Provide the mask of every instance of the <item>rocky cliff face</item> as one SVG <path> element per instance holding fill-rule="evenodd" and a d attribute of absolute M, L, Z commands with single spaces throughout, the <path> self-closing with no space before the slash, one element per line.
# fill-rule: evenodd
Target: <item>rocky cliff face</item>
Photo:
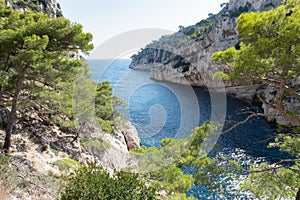
<path fill-rule="evenodd" d="M 6 4 L 13 7 L 13 9 L 18 10 L 24 11 L 28 10 L 32 10 L 44 13 L 45 14 L 47 14 L 52 17 L 63 17 L 62 11 L 59 2 L 58 4 L 56 0 L 5 0 Z"/>
<path fill-rule="evenodd" d="M 245 12 L 270 9 L 280 5 L 281 1 L 277 0 L 230 0 L 230 2 L 216 15 L 211 16 L 207 19 L 200 22 L 195 25 L 183 28 L 178 32 L 168 36 L 164 36 L 160 39 L 148 45 L 138 54 L 133 56 L 130 67 L 134 69 L 147 69 L 151 71 L 151 78 L 158 80 L 184 84 L 190 84 L 194 86 L 207 86 L 207 82 L 211 80 L 214 73 L 220 70 L 220 66 L 216 65 L 212 62 L 212 54 L 218 51 L 224 50 L 232 46 L 238 46 L 239 44 L 236 28 L 236 19 L 240 14 Z M 226 83 L 226 86 L 230 86 L 230 83 Z"/>
<path fill-rule="evenodd" d="M 155 41 L 148 45 L 137 54 L 132 57 L 130 68 L 137 69 L 150 70 L 152 79 L 182 84 L 188 84 L 194 86 L 214 87 L 218 88 L 220 85 L 214 83 L 213 76 L 217 71 L 224 71 L 221 66 L 215 64 L 212 60 L 212 55 L 216 52 L 221 51 L 233 46 L 239 49 L 239 41 L 236 28 L 236 20 L 241 13 L 253 11 L 265 11 L 276 7 L 281 4 L 281 0 L 230 0 L 217 15 L 209 15 L 209 18 L 201 21 L 195 25 L 184 28 L 183 27 L 177 32 L 171 35 L 161 37 L 158 41 Z M 260 86 L 253 86 L 251 87 L 245 86 L 241 83 L 238 85 L 233 85 L 229 82 L 225 82 L 226 92 L 242 99 L 253 100 L 256 96 L 257 92 L 261 93 L 270 103 L 273 92 L 269 89 L 264 88 Z M 284 103 L 288 109 L 298 110 L 300 115 L 300 106 L 298 102 L 297 106 L 292 100 L 286 99 Z M 282 124 L 291 122 L 287 119 L 282 117 L 276 117 L 268 119 Z M 276 110 L 270 109 L 266 105 L 262 105 L 265 114 L 276 114 Z"/>
<path fill-rule="evenodd" d="M 140 148 L 140 139 L 136 129 L 130 122 L 118 119 L 116 119 L 117 123 L 114 131 L 110 134 L 105 133 L 100 129 L 99 125 L 89 122 L 85 125 L 81 126 L 78 132 L 80 135 L 80 139 L 85 149 L 91 155 L 108 170 L 118 169 L 118 170 L 129 167 L 134 168 L 135 166 L 131 159 L 130 149 L 135 149 Z M 84 142 L 87 140 L 89 142 Z"/>

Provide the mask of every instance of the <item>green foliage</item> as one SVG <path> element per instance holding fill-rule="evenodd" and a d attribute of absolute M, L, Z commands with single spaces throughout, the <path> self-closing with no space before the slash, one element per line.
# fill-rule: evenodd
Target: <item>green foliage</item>
<path fill-rule="evenodd" d="M 9 158 L 10 157 L 1 154 L 0 157 L 0 165 L 2 169 L 2 166 L 6 166 L 8 164 Z M 2 171 L 1 169 L 0 171 Z"/>
<path fill-rule="evenodd" d="M 54 162 L 53 164 L 59 168 L 60 170 L 65 171 L 69 171 L 67 170 L 78 168 L 76 167 L 80 166 L 80 163 L 77 161 L 70 158 L 65 158 L 67 159 L 61 159 Z"/>
<path fill-rule="evenodd" d="M 164 197 L 163 200 L 196 200 L 196 198 L 192 196 L 186 197 L 186 194 L 185 194 L 177 193 L 179 194 L 175 194 Z"/>
<path fill-rule="evenodd" d="M 113 119 L 114 109 L 114 102 L 112 96 L 112 88 L 110 85 L 109 81 L 105 81 L 97 84 L 95 98 L 95 112 L 98 119 L 98 121 L 102 130 L 108 133 L 112 132 Z"/>
<path fill-rule="evenodd" d="M 10 157 L 2 154 L 0 154 L 0 198 L 5 199 L 7 199 L 9 195 L 17 184 L 18 182 L 16 181 L 17 177 L 16 176 L 16 172 L 11 169 L 9 163 L 9 161 Z"/>
<path fill-rule="evenodd" d="M 112 96 L 112 88 L 110 85 L 109 81 L 105 81 L 105 82 L 98 83 L 96 90 L 95 102 L 96 108 L 96 114 L 98 118 L 100 118 L 104 120 L 112 120 L 114 111 Z"/>
<path fill-rule="evenodd" d="M 151 173 L 151 180 L 153 180 L 153 184 L 159 188 L 161 188 L 165 190 L 170 194 L 175 193 L 183 193 L 187 191 L 191 188 L 195 181 L 192 175 L 188 175 L 183 173 L 182 169 L 177 166 L 175 165 L 177 164 L 173 164 L 165 168 L 155 171 Z"/>
<path fill-rule="evenodd" d="M 88 70 L 83 60 L 72 60 L 67 58 L 70 51 L 77 53 L 81 52 L 86 53 L 94 47 L 90 42 L 92 38 L 91 34 L 82 32 L 82 26 L 79 24 L 75 24 L 64 18 L 59 18 L 51 19 L 46 15 L 29 11 L 22 13 L 12 10 L 9 13 L 3 6 L 3 0 L 1 0 L 0 27 L 0 54 L 1 58 L 0 63 L 1 74 L 0 85 L 1 94 L 8 94 L 15 93 L 14 97 L 18 102 L 22 106 L 42 105 L 48 107 L 50 112 L 54 114 L 58 110 L 63 115 L 56 115 L 53 121 L 58 122 L 65 122 L 67 118 L 71 120 L 72 112 L 72 86 L 77 74 L 80 70 Z M 30 98 L 23 98 L 18 96 L 21 90 L 30 94 Z M 45 111 L 41 108 L 41 112 Z"/>
<path fill-rule="evenodd" d="M 10 14 L 11 10 L 11 8 L 7 6 L 6 5 L 4 1 L 0 1 L 0 17 L 4 17 Z M 1 26 L 3 25 L 1 24 L 0 24 Z"/>
<path fill-rule="evenodd" d="M 116 97 L 112 96 L 112 89 L 109 82 L 107 81 L 99 83 L 94 83 L 89 80 L 90 76 L 90 73 L 86 74 L 84 70 L 78 76 L 74 84 L 73 97 L 73 115 L 76 120 L 80 121 L 81 124 L 89 123 L 98 124 L 103 131 L 107 133 L 111 133 L 116 122 L 115 120 L 115 116 L 117 113 L 114 106 L 124 106 L 124 103 Z"/>
<path fill-rule="evenodd" d="M 194 32 L 189 34 L 189 36 L 193 39 L 194 39 L 200 36 L 204 33 L 206 32 L 215 24 L 216 20 L 217 19 L 210 20 L 212 19 L 206 19 L 208 20 L 204 20 L 202 23 L 201 29 L 198 31 L 194 31 Z"/>
<path fill-rule="evenodd" d="M 283 134 L 278 135 L 273 142 L 269 144 L 269 147 L 277 147 L 282 151 L 290 154 L 293 158 L 282 160 L 272 165 L 265 163 L 251 166 L 249 177 L 242 183 L 242 188 L 250 192 L 260 199 L 270 199 L 291 198 L 296 196 L 297 191 L 300 191 L 300 172 L 299 167 L 300 145 L 299 128 L 300 120 L 298 110 L 292 110 L 286 107 L 284 100 L 294 101 L 296 106 L 300 99 L 299 92 L 299 85 L 295 85 L 295 80 L 300 77 L 300 0 L 288 0 L 282 5 L 269 11 L 263 12 L 254 12 L 243 14 L 237 19 L 239 38 L 241 42 L 239 50 L 232 47 L 224 51 L 218 52 L 212 56 L 215 62 L 224 66 L 225 70 L 216 74 L 216 78 L 224 77 L 232 82 L 246 84 L 256 84 L 261 83 L 269 88 L 276 89 L 276 93 L 271 101 L 261 98 L 259 99 L 272 109 L 276 109 L 280 114 L 290 119 L 295 127 L 285 130 Z"/>
<path fill-rule="evenodd" d="M 201 21 L 199 23 L 198 22 L 196 26 L 200 27 L 200 30 L 193 29 L 193 31 L 190 31 L 188 35 L 193 39 L 194 39 L 200 36 L 204 33 L 211 29 L 215 24 L 220 17 L 220 15 L 215 15 L 211 13 L 209 14 L 209 18 Z"/>
<path fill-rule="evenodd" d="M 299 164 L 291 168 L 292 169 L 282 168 L 276 169 L 276 166 L 271 166 L 267 163 L 263 163 L 259 165 L 255 165 L 249 170 L 254 172 L 249 175 L 249 177 L 242 183 L 241 188 L 250 192 L 255 195 L 256 198 L 262 199 L 266 198 L 271 199 L 281 199 L 284 197 L 285 199 L 289 198 L 290 199 L 295 197 L 297 192 L 300 187 L 300 174 L 293 171 L 294 170 L 299 170 Z M 255 172 L 259 170 L 261 172 Z"/>
<path fill-rule="evenodd" d="M 213 77 L 213 80 L 217 80 L 215 81 L 222 80 L 229 80 L 228 74 L 225 73 L 220 71 L 218 72 L 216 72 Z"/>
<path fill-rule="evenodd" d="M 217 124 L 206 122 L 202 126 L 195 129 L 189 138 L 183 139 L 166 138 L 161 141 L 161 149 L 154 147 L 147 148 L 143 147 L 137 150 L 132 151 L 139 162 L 140 169 L 145 171 L 150 170 L 145 176 L 149 176 L 153 184 L 159 188 L 166 191 L 168 195 L 175 194 L 176 198 L 180 198 L 182 194 L 189 190 L 193 184 L 198 184 L 207 186 L 213 190 L 217 190 L 221 189 L 221 185 L 216 182 L 218 177 L 227 171 L 221 167 L 220 162 L 221 158 L 209 158 L 204 150 L 210 144 L 212 138 L 214 138 L 216 131 L 220 128 Z M 183 166 L 192 167 L 196 170 L 194 174 L 184 174 L 182 171 Z M 226 166 L 234 166 L 229 164 Z M 160 165 L 160 169 L 156 167 Z"/>
<path fill-rule="evenodd" d="M 73 107 L 82 112 L 81 115 L 85 115 L 86 119 L 93 118 L 90 115 L 95 112 L 101 127 L 105 132 L 111 133 L 113 124 L 114 104 L 122 105 L 117 98 L 112 98 L 112 90 L 108 82 L 104 82 L 97 85 L 89 80 L 91 74 L 85 60 L 81 59 L 70 59 L 68 54 L 87 54 L 94 47 L 90 42 L 93 36 L 88 33 L 83 33 L 81 24 L 72 23 L 68 20 L 64 18 L 55 18 L 53 19 L 46 15 L 30 11 L 23 13 L 11 9 L 6 6 L 3 0 L 0 0 L 0 32 L 1 36 L 0 41 L 0 68 L 1 72 L 0 85 L 0 100 L 4 96 L 13 96 L 13 101 L 6 103 L 16 108 L 35 107 L 39 109 L 40 114 L 50 116 L 50 123 L 56 123 L 66 127 L 76 127 L 79 125 L 77 119 L 78 113 L 73 114 Z M 73 85 L 79 83 L 83 89 L 78 95 L 73 90 Z M 91 101 L 87 102 L 82 100 L 82 95 L 89 97 Z M 37 1 L 27 1 L 23 3 L 32 3 L 37 6 Z M 74 106 L 72 97 L 77 97 L 78 100 Z M 77 80 L 79 74 L 83 74 L 85 79 L 81 79 Z M 13 123 L 8 123 L 10 127 L 7 130 L 11 129 Z M 14 100 L 17 104 L 11 104 Z M 93 99 L 96 105 L 94 108 Z M 15 115 L 14 111 L 10 115 Z M 21 93 L 26 95 L 22 96 Z"/>
<path fill-rule="evenodd" d="M 174 142 L 174 138 L 166 138 L 162 139 L 160 144 L 161 144 L 162 147 L 164 147 L 168 145 L 173 142 Z"/>
<path fill-rule="evenodd" d="M 144 181 L 140 180 L 137 174 L 128 172 L 115 172 L 113 176 L 109 176 L 111 175 L 101 167 L 94 165 L 96 164 L 91 164 L 88 166 L 83 166 L 79 168 L 73 173 L 69 175 L 60 196 L 60 200 L 74 200 L 78 199 L 85 200 L 114 200 L 125 199 L 148 200 L 152 200 L 157 199 L 155 189 L 151 186 L 147 187 Z"/>
<path fill-rule="evenodd" d="M 274 86 L 277 86 L 278 77 L 285 80 L 287 84 L 295 78 L 300 76 L 300 66 L 299 59 L 300 51 L 299 40 L 300 16 L 299 1 L 287 1 L 287 4 L 266 12 L 253 12 L 241 15 L 238 19 L 238 27 L 239 37 L 241 41 L 241 47 L 238 51 L 232 47 L 224 51 L 218 52 L 213 55 L 213 58 L 216 63 L 223 64 L 228 67 L 229 71 L 228 75 L 232 81 L 241 79 L 244 81 L 249 80 L 250 83 L 258 83 L 267 79 L 274 82 Z"/>
<path fill-rule="evenodd" d="M 277 147 L 281 150 L 280 151 L 289 153 L 290 155 L 295 156 L 299 158 L 300 158 L 300 137 L 299 137 L 292 135 L 284 134 L 280 134 L 274 139 L 276 140 L 268 145 L 271 147 Z"/>

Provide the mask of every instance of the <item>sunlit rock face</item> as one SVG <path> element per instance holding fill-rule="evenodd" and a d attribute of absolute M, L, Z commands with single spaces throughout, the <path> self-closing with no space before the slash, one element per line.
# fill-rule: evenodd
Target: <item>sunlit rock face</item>
<path fill-rule="evenodd" d="M 190 84 L 194 86 L 207 86 L 212 79 L 213 74 L 221 69 L 221 66 L 215 65 L 212 61 L 212 54 L 218 51 L 224 50 L 232 46 L 238 46 L 239 41 L 238 40 L 236 28 L 236 19 L 241 13 L 260 10 L 267 10 L 278 6 L 282 2 L 279 0 L 230 0 L 228 4 L 222 4 L 223 8 L 217 15 L 210 15 L 208 19 L 201 21 L 195 25 L 184 28 L 183 27 L 177 32 L 172 35 L 164 36 L 148 45 L 140 52 L 132 57 L 131 68 L 136 69 L 151 70 L 151 78 L 158 80 L 184 84 Z M 231 83 L 225 83 L 228 87 Z"/>
<path fill-rule="evenodd" d="M 23 12 L 27 10 L 31 10 L 41 12 L 45 14 L 48 14 L 49 16 L 54 18 L 59 17 L 63 17 L 63 14 L 59 2 L 58 4 L 56 0 L 37 0 L 33 1 L 25 0 L 6 0 L 6 4 L 13 7 L 13 9 L 22 11 Z"/>
<path fill-rule="evenodd" d="M 212 79 L 216 71 L 225 71 L 224 66 L 216 65 L 212 60 L 212 55 L 216 52 L 221 51 L 233 46 L 238 49 L 239 43 L 236 20 L 240 14 L 253 11 L 266 11 L 281 5 L 281 0 L 230 0 L 229 3 L 222 4 L 223 9 L 218 14 L 214 15 L 210 14 L 208 18 L 199 22 L 195 25 L 184 27 L 181 26 L 179 31 L 171 35 L 164 36 L 148 45 L 137 54 L 132 57 L 130 68 L 144 70 L 149 70 L 151 73 L 151 78 L 156 80 L 196 86 L 212 87 L 217 88 L 225 86 L 228 94 L 231 94 L 238 98 L 250 100 L 254 100 L 257 93 L 262 93 L 264 97 L 270 100 L 271 89 L 258 86 L 244 86 L 242 82 L 233 85 L 229 82 L 217 83 Z M 286 124 L 290 122 L 288 119 L 281 117 L 269 117 L 269 121 L 275 121 L 280 124 Z M 288 109 L 296 107 L 296 110 L 300 110 L 300 106 L 292 100 L 286 100 L 285 103 Z M 265 114 L 273 114 L 277 112 L 263 104 L 262 107 Z"/>

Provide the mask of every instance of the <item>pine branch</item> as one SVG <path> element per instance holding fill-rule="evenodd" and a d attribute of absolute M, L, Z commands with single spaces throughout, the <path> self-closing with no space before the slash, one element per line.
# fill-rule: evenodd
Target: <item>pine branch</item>
<path fill-rule="evenodd" d="M 273 171 L 283 168 L 284 168 L 288 169 L 296 173 L 300 174 L 300 169 L 295 169 L 288 166 L 285 166 L 281 164 L 287 163 L 291 163 L 300 162 L 300 159 L 284 159 L 286 160 L 282 160 L 276 163 L 271 167 L 266 168 L 258 170 L 244 170 L 244 172 L 249 173 L 262 173 L 266 172 Z"/>
<path fill-rule="evenodd" d="M 230 132 L 239 126 L 244 124 L 250 120 L 254 117 L 259 117 L 259 116 L 263 117 L 274 116 L 283 116 L 279 114 L 280 115 L 271 115 L 260 113 L 253 113 L 250 115 L 245 119 L 244 120 L 237 123 L 228 129 L 222 132 L 221 135 L 223 135 Z"/>

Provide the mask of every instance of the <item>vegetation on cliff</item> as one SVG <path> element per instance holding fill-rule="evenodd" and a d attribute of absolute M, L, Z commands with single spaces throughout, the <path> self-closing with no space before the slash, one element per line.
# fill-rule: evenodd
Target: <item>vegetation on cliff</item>
<path fill-rule="evenodd" d="M 54 116 L 56 122 L 63 122 L 67 118 L 71 119 L 71 105 L 72 85 L 77 73 L 81 70 L 89 71 L 83 60 L 69 59 L 68 56 L 70 52 L 79 53 L 79 52 L 86 53 L 94 47 L 90 42 L 92 38 L 91 34 L 82 32 L 82 26 L 79 24 L 74 24 L 64 18 L 51 18 L 46 15 L 37 12 L 27 11 L 23 14 L 21 12 L 13 10 L 5 5 L 4 1 L 1 1 L 1 30 L 0 50 L 1 58 L 1 83 L 0 87 L 1 93 L 1 100 L 11 105 L 9 117 L 6 126 L 6 137 L 4 147 L 5 151 L 8 151 L 11 145 L 11 135 L 14 126 L 19 104 L 23 107 L 35 105 L 40 108 L 40 112 L 47 112 L 54 113 L 58 111 L 62 114 Z"/>
<path fill-rule="evenodd" d="M 102 131 L 111 133 L 116 125 L 114 119 L 115 105 L 122 105 L 119 99 L 112 96 L 112 89 L 109 82 L 95 83 L 89 80 L 91 74 L 86 62 L 80 55 L 87 54 L 94 47 L 91 43 L 92 37 L 91 33 L 83 33 L 81 24 L 73 23 L 64 18 L 56 18 L 34 11 L 30 11 L 31 7 L 24 5 L 27 9 L 19 11 L 7 6 L 4 0 L 0 0 L 0 92 L 1 121 L 0 128 L 6 131 L 0 130 L 1 140 L 5 137 L 3 150 L 12 157 L 7 157 L 7 162 L 3 170 L 1 162 L 0 182 L 0 193 L 8 191 L 5 195 L 17 195 L 18 191 L 22 197 L 29 195 L 50 195 L 52 199 L 56 193 L 51 192 L 51 188 L 42 181 L 42 176 L 48 179 L 60 177 L 60 173 L 68 172 L 79 164 L 74 157 L 84 163 L 97 159 L 91 156 L 81 144 L 95 148 L 108 148 L 105 142 L 94 140 L 84 140 L 80 143 L 80 137 L 77 128 L 82 126 L 84 122 L 79 122 L 73 112 L 74 84 L 80 84 L 83 89 L 78 96 L 86 95 L 91 98 L 89 102 L 77 98 L 76 105 L 87 113 L 94 113 Z M 25 187 L 8 182 L 14 177 L 9 177 L 8 171 L 14 171 Z M 122 187 L 128 187 L 123 181 L 118 187 L 120 192 L 124 191 Z M 119 173 L 122 180 L 131 177 Z M 84 74 L 84 79 L 77 80 L 79 74 Z M 31 190 L 33 187 L 39 187 L 37 191 Z M 138 180 L 132 175 L 130 180 Z M 65 158 L 65 154 L 69 154 L 70 158 Z M 57 180 L 54 181 L 53 185 L 57 186 Z M 25 189 L 21 193 L 19 189 Z M 142 181 L 140 185 L 145 186 Z M 41 166 L 41 162 L 46 166 Z M 18 188 L 15 192 L 13 188 Z M 38 193 L 43 190 L 43 194 Z"/>
<path fill-rule="evenodd" d="M 215 61 L 224 65 L 227 72 L 220 72 L 215 75 L 215 78 L 222 77 L 228 80 L 233 81 L 243 80 L 244 83 L 253 84 L 263 83 L 268 89 L 272 89 L 276 92 L 271 100 L 266 99 L 261 94 L 257 94 L 259 100 L 268 107 L 276 111 L 273 115 L 287 117 L 294 126 L 285 131 L 276 138 L 274 142 L 269 145 L 271 147 L 277 147 L 282 151 L 289 153 L 295 159 L 285 159 L 271 165 L 266 163 L 257 164 L 252 166 L 250 170 L 250 175 L 243 184 L 242 187 L 254 194 L 258 198 L 268 198 L 272 199 L 285 198 L 290 198 L 297 195 L 296 199 L 300 199 L 300 139 L 299 130 L 300 122 L 299 111 L 297 107 L 291 108 L 286 106 L 286 102 L 294 102 L 295 106 L 300 104 L 300 91 L 298 82 L 300 77 L 300 32 L 300 1 L 296 0 L 288 0 L 284 4 L 275 9 L 264 12 L 254 12 L 241 15 L 238 19 L 238 26 L 239 38 L 241 42 L 239 48 L 232 47 L 224 51 L 215 53 L 213 56 Z M 255 113 L 249 116 L 258 116 Z M 270 117 L 268 114 L 264 116 Z"/>
<path fill-rule="evenodd" d="M 232 82 L 240 79 L 248 80 L 250 84 L 263 82 L 268 87 L 277 89 L 272 100 L 267 102 L 262 95 L 257 96 L 264 104 L 277 111 L 276 115 L 281 115 L 290 119 L 294 122 L 293 126 L 277 137 L 270 147 L 276 147 L 292 156 L 275 164 L 264 163 L 256 164 L 247 169 L 241 167 L 239 163 L 228 160 L 220 155 L 211 159 L 199 144 L 203 143 L 218 130 L 218 125 L 207 122 L 201 127 L 195 129 L 190 138 L 184 139 L 164 139 L 161 143 L 162 148 L 142 148 L 131 152 L 141 160 L 140 167 L 148 169 L 150 173 L 137 174 L 120 171 L 111 175 L 101 167 L 94 165 L 82 165 L 70 158 L 59 160 L 54 163 L 63 170 L 79 166 L 75 171 L 68 175 L 61 191 L 60 199 L 158 199 L 157 190 L 164 191 L 167 199 L 194 199 L 186 196 L 186 192 L 195 184 L 203 185 L 214 191 L 222 194 L 226 188 L 218 181 L 221 176 L 241 173 L 249 175 L 241 185 L 241 189 L 251 192 L 255 197 L 263 199 L 293 198 L 300 199 L 300 156 L 299 115 L 298 111 L 285 107 L 285 101 L 299 101 L 299 87 L 293 83 L 300 77 L 300 38 L 299 34 L 300 26 L 300 4 L 298 0 L 287 0 L 284 5 L 270 11 L 244 14 L 239 17 L 238 23 L 240 46 L 214 54 L 215 61 L 227 65 L 226 73 L 217 73 Z M 83 115 L 94 111 L 103 130 L 109 133 L 113 131 L 114 123 L 113 119 L 114 109 L 114 104 L 120 102 L 112 98 L 112 90 L 108 82 L 96 84 L 86 79 L 76 83 L 76 75 L 81 73 L 90 78 L 90 71 L 83 59 L 71 59 L 69 54 L 87 53 L 92 49 L 91 41 L 92 37 L 90 33 L 83 33 L 81 25 L 73 23 L 63 18 L 52 18 L 37 12 L 27 11 L 23 13 L 13 10 L 5 4 L 4 0 L 0 0 L 0 67 L 1 71 L 0 84 L 0 106 L 5 107 L 10 107 L 8 121 L 4 124 L 6 137 L 3 149 L 8 152 L 11 145 L 11 136 L 13 132 L 18 130 L 15 126 L 16 120 L 22 118 L 22 111 L 26 108 L 36 108 L 45 125 L 55 125 L 65 129 L 70 129 L 79 125 L 72 112 L 72 96 L 86 95 L 90 97 L 91 102 L 83 102 L 78 99 L 76 103 Z M 7 177 L 8 157 L 3 156 L 0 161 L 0 165 L 5 167 L 5 172 L 1 171 L 0 183 L 3 187 L 11 178 Z M 191 38 L 196 38 L 211 27 L 213 23 L 204 22 L 205 27 L 198 32 L 194 29 L 189 32 Z M 171 164 L 156 170 L 150 169 L 170 160 L 174 153 L 181 155 Z M 95 91 L 85 90 L 77 94 L 73 92 L 73 84 L 95 88 Z M 82 141 L 97 146 L 102 145 L 101 141 L 93 140 Z M 181 170 L 186 167 L 191 167 L 195 172 L 191 174 L 186 174 Z"/>
<path fill-rule="evenodd" d="M 51 17 L 62 17 L 62 13 L 61 8 L 59 3 L 58 2 L 57 4 L 55 0 L 5 0 L 5 2 L 11 5 L 14 9 L 21 10 L 29 10 L 38 12 L 46 14 Z"/>

